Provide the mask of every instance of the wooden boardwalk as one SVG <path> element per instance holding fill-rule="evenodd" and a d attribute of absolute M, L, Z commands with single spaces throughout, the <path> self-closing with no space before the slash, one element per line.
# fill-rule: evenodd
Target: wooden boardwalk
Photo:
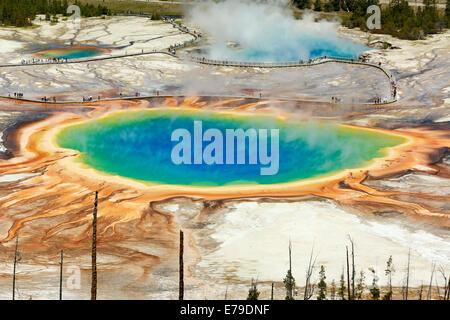
<path fill-rule="evenodd" d="M 72 100 L 54 101 L 44 101 L 37 99 L 20 98 L 0 95 L 0 98 L 7 99 L 19 102 L 26 102 L 43 104 L 56 105 L 81 104 L 90 104 L 100 102 L 127 100 L 139 100 L 164 98 L 188 98 L 193 96 L 191 95 L 175 94 L 165 95 L 128 96 L 125 96 L 112 98 L 96 99 L 89 101 Z M 237 99 L 256 100 L 288 101 L 299 102 L 325 104 L 337 104 L 335 105 L 344 104 L 367 105 L 386 105 L 395 102 L 395 100 L 383 103 L 363 102 L 358 101 L 352 102 L 341 102 L 333 103 L 332 101 L 323 99 L 319 100 L 290 98 L 288 97 L 275 97 L 269 96 L 265 97 L 261 97 L 245 95 L 198 95 L 198 97 L 203 98 Z"/>

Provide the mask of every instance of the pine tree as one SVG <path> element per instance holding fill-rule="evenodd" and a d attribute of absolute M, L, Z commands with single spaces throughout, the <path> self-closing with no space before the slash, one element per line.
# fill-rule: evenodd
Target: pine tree
<path fill-rule="evenodd" d="M 450 26 L 450 0 L 447 0 L 446 2 L 445 15 L 447 23 L 447 28 L 449 28 Z"/>
<path fill-rule="evenodd" d="M 289 269 L 286 276 L 283 280 L 286 290 L 286 296 L 285 300 L 294 300 L 293 295 L 293 291 L 295 287 L 295 279 L 292 274 L 290 269 Z"/>
<path fill-rule="evenodd" d="M 249 292 L 247 298 L 247 300 L 258 300 L 260 293 L 257 289 L 257 282 L 252 279 L 251 288 L 250 286 Z"/>
<path fill-rule="evenodd" d="M 388 282 L 389 290 L 383 297 L 383 300 L 392 300 L 392 293 L 393 295 L 392 286 L 392 273 L 395 271 L 392 262 L 392 256 L 390 256 L 388 260 L 386 265 L 385 274 L 388 278 Z"/>
<path fill-rule="evenodd" d="M 161 16 L 159 11 L 158 10 L 154 12 L 151 17 L 151 20 L 161 20 Z"/>
<path fill-rule="evenodd" d="M 67 15 L 68 0 L 0 0 L 0 24 L 20 27 L 32 25 L 32 20 L 34 20 L 37 14 L 44 14 L 47 21 L 56 22 L 55 15 Z M 110 13 L 107 7 L 100 5 L 96 7 L 91 4 L 80 3 L 76 0 L 74 4 L 79 6 L 84 17 L 105 15 Z"/>
<path fill-rule="evenodd" d="M 380 296 L 380 290 L 378 284 L 378 277 L 374 268 L 369 268 L 372 274 L 372 284 L 370 288 L 371 298 L 373 300 L 379 300 Z"/>
<path fill-rule="evenodd" d="M 318 286 L 319 292 L 318 290 L 317 300 L 326 300 L 327 290 L 327 286 L 325 280 L 326 278 L 325 273 L 325 269 L 323 265 L 322 265 L 319 272 L 319 282 L 317 286 Z"/>
<path fill-rule="evenodd" d="M 363 271 L 361 269 L 359 279 L 358 277 L 355 293 L 355 298 L 359 300 L 361 300 L 363 296 L 365 285 L 365 276 Z"/>
<path fill-rule="evenodd" d="M 292 246 L 290 240 L 289 243 L 289 248 L 288 246 L 289 254 L 289 268 L 286 276 L 283 280 L 286 290 L 286 296 L 285 300 L 294 300 L 293 296 L 295 293 L 294 294 L 295 284 L 295 279 L 292 274 L 292 256 L 291 258 Z"/>
<path fill-rule="evenodd" d="M 293 5 L 299 9 L 307 9 L 311 8 L 311 0 L 293 0 Z"/>
<path fill-rule="evenodd" d="M 337 290 L 335 280 L 333 279 L 330 286 L 330 299 L 332 300 L 336 300 L 336 292 Z"/>
<path fill-rule="evenodd" d="M 68 1 L 66 0 L 64 0 L 62 5 L 63 11 L 64 9 L 63 15 L 66 16 L 68 15 L 67 10 L 67 9 L 69 5 L 68 6 Z"/>
<path fill-rule="evenodd" d="M 314 11 L 322 11 L 322 5 L 321 0 L 316 0 L 314 3 Z"/>
<path fill-rule="evenodd" d="M 327 1 L 324 6 L 324 10 L 327 12 L 331 12 L 334 11 L 334 7 L 332 1 Z"/>
<path fill-rule="evenodd" d="M 450 15 L 450 0 L 447 0 L 446 9 L 445 13 L 440 13 L 436 5 L 436 0 L 424 0 L 424 7 L 419 7 L 415 10 L 409 4 L 407 0 L 392 0 L 387 6 L 383 6 L 381 10 L 381 24 L 382 28 L 378 30 L 373 30 L 373 32 L 392 35 L 399 38 L 413 40 L 422 38 L 428 34 L 436 33 L 440 31 L 445 27 L 449 27 Z M 379 5 L 378 0 L 346 0 L 344 8 L 352 13 L 349 17 L 344 18 L 344 24 L 350 28 L 359 27 L 366 31 L 367 8 L 371 5 Z"/>
<path fill-rule="evenodd" d="M 345 294 L 346 288 L 345 283 L 344 272 L 342 272 L 340 279 L 340 285 L 338 291 L 338 296 L 339 296 L 341 300 L 346 300 L 345 298 Z"/>

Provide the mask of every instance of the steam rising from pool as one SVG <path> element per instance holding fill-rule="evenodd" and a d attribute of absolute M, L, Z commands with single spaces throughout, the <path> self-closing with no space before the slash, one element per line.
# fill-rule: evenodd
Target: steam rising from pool
<path fill-rule="evenodd" d="M 338 36 L 338 21 L 323 21 L 315 22 L 316 14 L 306 12 L 301 20 L 296 20 L 293 15 L 291 9 L 287 7 L 287 1 L 275 0 L 264 1 L 238 0 L 227 0 L 219 2 L 206 1 L 194 6 L 188 15 L 191 21 L 212 36 L 214 41 L 206 56 L 212 59 L 240 61 L 249 61 L 272 62 L 306 60 L 324 55 L 356 58 L 368 48 L 363 45 Z"/>

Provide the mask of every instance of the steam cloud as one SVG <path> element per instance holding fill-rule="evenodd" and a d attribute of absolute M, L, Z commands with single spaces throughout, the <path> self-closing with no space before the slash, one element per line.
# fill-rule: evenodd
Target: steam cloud
<path fill-rule="evenodd" d="M 300 59 L 305 60 L 323 55 L 346 57 L 357 57 L 361 52 L 366 50 L 365 46 L 347 39 L 340 38 L 337 33 L 338 21 L 323 21 L 315 22 L 315 14 L 310 12 L 304 14 L 301 20 L 296 20 L 287 4 L 287 0 L 270 0 L 266 1 L 248 0 L 226 0 L 219 2 L 207 1 L 201 2 L 193 7 L 188 13 L 189 20 L 213 37 L 214 42 L 208 52 L 207 57 L 213 59 L 241 61 L 296 61 Z M 238 48 L 232 48 L 228 45 L 233 42 L 238 44 Z"/>

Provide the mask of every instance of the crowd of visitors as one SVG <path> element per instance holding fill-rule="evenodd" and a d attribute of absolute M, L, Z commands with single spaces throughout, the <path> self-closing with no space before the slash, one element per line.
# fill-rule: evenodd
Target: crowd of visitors
<path fill-rule="evenodd" d="M 67 63 L 68 59 L 66 58 L 50 58 L 46 59 L 38 58 L 34 58 L 29 60 L 23 59 L 21 60 L 21 64 L 23 65 L 30 64 L 34 64 L 53 63 Z"/>
<path fill-rule="evenodd" d="M 337 103 L 342 101 L 342 99 L 335 96 L 332 96 L 331 98 L 333 103 Z"/>
<path fill-rule="evenodd" d="M 23 93 L 19 92 L 14 92 L 13 94 L 14 98 L 23 98 Z M 11 97 L 11 95 L 12 94 L 8 93 L 8 97 Z"/>
<path fill-rule="evenodd" d="M 161 19 L 165 22 L 172 24 L 173 28 L 178 28 L 180 31 L 194 35 L 195 39 L 190 40 L 183 43 L 178 43 L 174 45 L 172 45 L 168 48 L 168 52 L 175 54 L 177 49 L 185 47 L 194 43 L 197 39 L 202 37 L 201 33 L 194 30 L 190 30 L 188 27 L 184 26 L 181 24 L 177 24 L 174 20 L 174 19 L 168 17 L 164 17 Z"/>

